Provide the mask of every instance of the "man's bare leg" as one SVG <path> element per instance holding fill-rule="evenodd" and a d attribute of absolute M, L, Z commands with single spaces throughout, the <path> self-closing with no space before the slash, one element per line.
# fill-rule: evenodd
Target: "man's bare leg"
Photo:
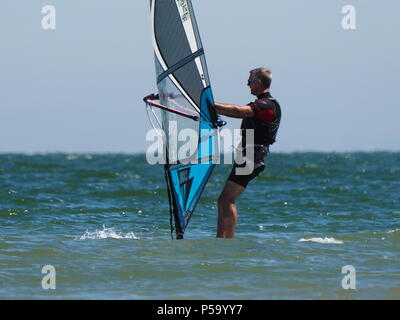
<path fill-rule="evenodd" d="M 217 238 L 234 238 L 236 224 L 237 222 L 237 209 L 235 201 L 240 195 L 244 190 L 245 188 L 234 182 L 228 180 L 225 185 L 223 190 L 218 200 L 218 217 Z"/>

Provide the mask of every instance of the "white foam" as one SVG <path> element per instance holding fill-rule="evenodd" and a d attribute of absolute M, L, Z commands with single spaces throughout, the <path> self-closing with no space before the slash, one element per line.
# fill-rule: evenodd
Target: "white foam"
<path fill-rule="evenodd" d="M 334 239 L 335 238 L 330 238 L 324 237 L 326 238 L 316 238 L 304 239 L 300 239 L 299 242 L 313 242 L 325 244 L 343 244 L 343 241 Z"/>
<path fill-rule="evenodd" d="M 80 240 L 93 239 L 130 239 L 139 240 L 140 238 L 136 236 L 135 236 L 133 232 L 131 232 L 124 234 L 120 233 L 116 231 L 112 228 L 107 228 L 103 225 L 103 230 L 97 230 L 93 232 L 86 230 L 85 234 L 78 238 L 76 238 Z"/>

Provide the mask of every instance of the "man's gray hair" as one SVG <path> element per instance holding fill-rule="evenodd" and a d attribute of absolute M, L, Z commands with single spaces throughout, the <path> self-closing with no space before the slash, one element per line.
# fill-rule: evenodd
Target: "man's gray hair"
<path fill-rule="evenodd" d="M 269 89 L 271 85 L 272 79 L 272 72 L 270 69 L 264 68 L 258 68 L 250 71 L 250 74 L 254 75 L 256 78 L 262 82 L 266 89 Z"/>

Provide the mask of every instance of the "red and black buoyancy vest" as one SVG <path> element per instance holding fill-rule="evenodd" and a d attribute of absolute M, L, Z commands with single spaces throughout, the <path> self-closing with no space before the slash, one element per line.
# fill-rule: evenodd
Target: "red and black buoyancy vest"
<path fill-rule="evenodd" d="M 256 101 L 249 104 L 255 113 L 255 116 L 251 118 L 244 118 L 241 125 L 242 135 L 242 145 L 246 145 L 245 140 L 246 134 L 244 130 L 250 129 L 254 129 L 254 144 L 267 146 L 273 144 L 276 140 L 278 130 L 280 125 L 281 117 L 281 109 L 279 103 L 268 92 L 258 96 Z"/>

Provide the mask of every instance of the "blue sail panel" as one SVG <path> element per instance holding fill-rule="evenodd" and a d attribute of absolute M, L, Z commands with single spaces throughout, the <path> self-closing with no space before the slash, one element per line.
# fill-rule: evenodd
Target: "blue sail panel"
<path fill-rule="evenodd" d="M 170 187 L 171 188 L 175 214 L 176 230 L 178 234 L 183 234 L 189 222 L 194 210 L 210 176 L 213 170 L 215 165 L 210 163 L 211 164 L 204 164 L 192 165 L 169 171 Z"/>

